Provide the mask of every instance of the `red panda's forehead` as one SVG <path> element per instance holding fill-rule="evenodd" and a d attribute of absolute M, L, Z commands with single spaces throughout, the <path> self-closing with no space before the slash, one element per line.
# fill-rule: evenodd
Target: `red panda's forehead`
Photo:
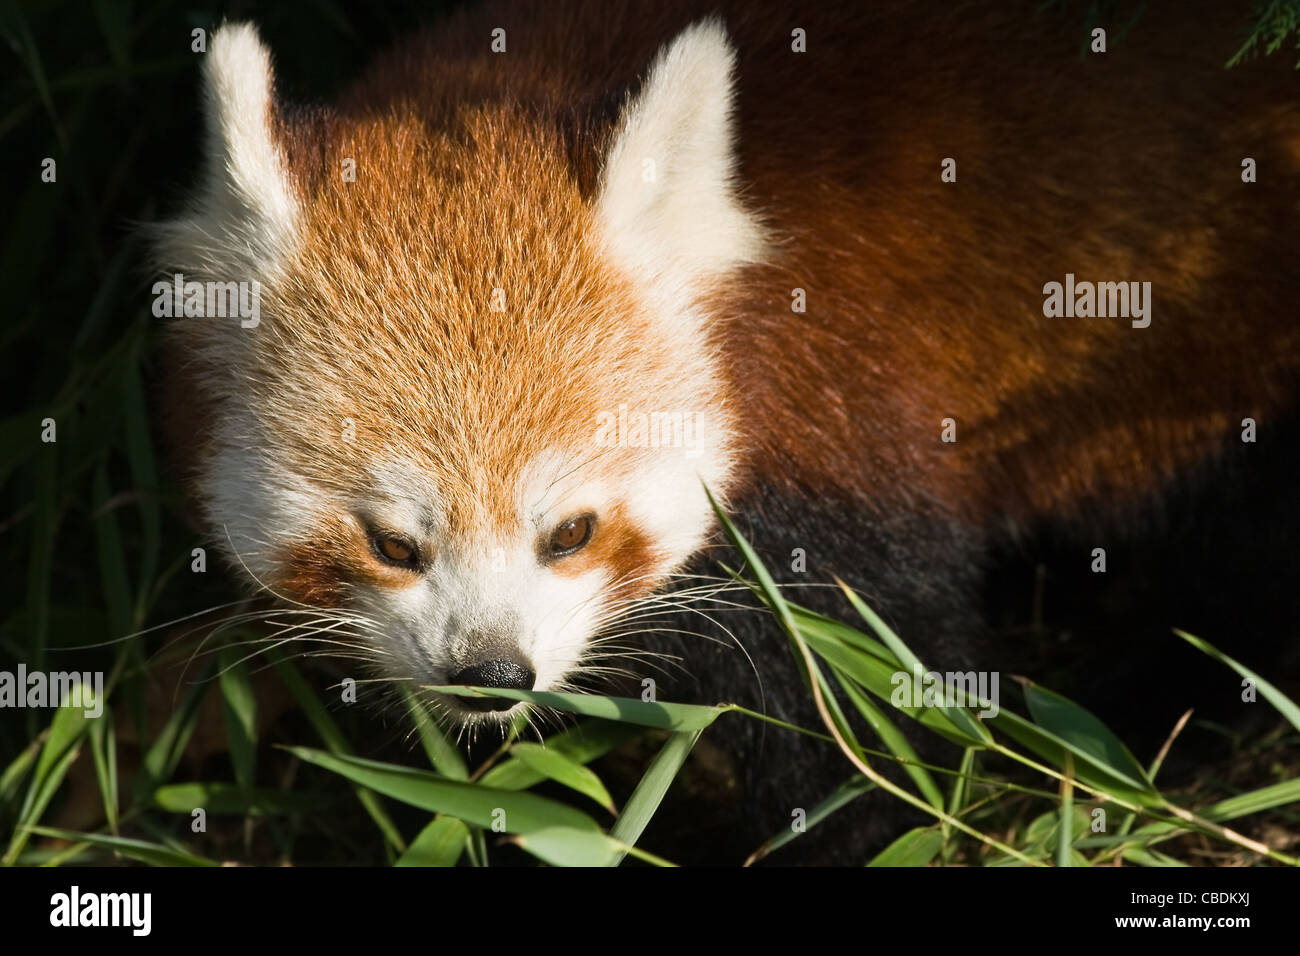
<path fill-rule="evenodd" d="M 605 263 L 588 208 L 556 147 L 541 136 L 508 135 L 487 117 L 468 118 L 459 137 L 432 136 L 417 124 L 389 120 L 357 123 L 338 135 L 324 174 L 312 178 L 299 247 L 282 282 L 268 292 L 266 348 L 259 352 L 259 378 L 277 407 L 284 454 L 297 458 L 295 468 L 343 470 L 358 477 L 392 457 L 437 477 L 449 499 L 453 519 L 510 521 L 516 509 L 522 468 L 547 448 L 576 457 L 589 457 L 599 415 L 635 395 L 678 387 L 677 360 L 656 342 L 653 323 L 641 311 L 628 284 Z"/>

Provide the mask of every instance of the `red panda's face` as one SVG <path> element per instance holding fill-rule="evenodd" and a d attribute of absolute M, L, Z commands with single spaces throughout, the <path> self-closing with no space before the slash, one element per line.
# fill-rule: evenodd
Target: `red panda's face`
<path fill-rule="evenodd" d="M 619 619 L 702 546 L 713 522 L 704 486 L 724 494 L 733 473 L 734 428 L 710 337 L 703 294 L 760 249 L 757 229 L 731 196 L 727 121 L 731 54 L 717 27 L 688 30 L 661 58 L 612 137 L 597 197 L 580 195 L 557 142 L 519 116 L 466 109 L 450 133 L 428 129 L 414 113 L 397 109 L 331 121 L 314 150 L 284 149 L 273 130 L 267 57 L 249 27 L 228 27 L 215 37 L 207 65 L 214 155 L 210 184 L 189 218 L 164 226 L 159 250 L 193 279 L 260 283 L 260 314 L 254 323 L 209 317 L 185 319 L 177 330 L 195 401 L 207 422 L 196 442 L 197 486 L 207 520 L 237 567 L 285 601 L 338 612 L 384 676 L 418 685 L 457 683 L 545 690 L 565 687 Z M 468 701 L 446 698 L 447 709 L 466 717 Z M 297 153 L 314 157 L 315 169 L 294 168 Z"/>
<path fill-rule="evenodd" d="M 369 623 L 362 631 L 384 675 L 421 684 L 451 683 L 544 689 L 564 688 L 603 626 L 627 611 L 628 603 L 652 590 L 697 543 L 707 524 L 694 508 L 689 467 L 642 460 L 642 477 L 630 474 L 638 455 L 606 468 L 584 467 L 592 450 L 564 451 L 557 447 L 540 451 L 510 476 L 479 476 L 511 488 L 494 514 L 469 495 L 472 469 L 430 480 L 431 468 L 413 461 L 385 461 L 370 471 L 353 496 L 334 496 L 323 488 L 314 493 L 315 515 L 283 538 L 287 545 L 271 558 L 278 592 L 313 606 L 344 607 Z M 687 494 L 674 500 L 672 486 Z"/>

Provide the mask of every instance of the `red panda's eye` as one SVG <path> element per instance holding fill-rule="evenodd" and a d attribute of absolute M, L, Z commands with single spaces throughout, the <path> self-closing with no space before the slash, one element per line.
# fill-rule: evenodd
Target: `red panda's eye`
<path fill-rule="evenodd" d="M 418 563 L 417 550 L 414 544 L 398 536 L 380 533 L 373 536 L 373 543 L 376 551 L 381 558 L 390 563 L 409 567 L 413 567 Z"/>
<path fill-rule="evenodd" d="M 548 550 L 550 557 L 559 557 L 573 553 L 585 546 L 590 539 L 594 529 L 595 519 L 593 515 L 580 515 L 567 520 L 557 527 L 552 534 Z"/>

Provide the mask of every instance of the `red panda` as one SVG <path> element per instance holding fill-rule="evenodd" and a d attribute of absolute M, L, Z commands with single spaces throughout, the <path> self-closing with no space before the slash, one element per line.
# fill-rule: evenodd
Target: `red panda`
<path fill-rule="evenodd" d="M 716 535 L 707 486 L 778 565 L 803 548 L 809 582 L 842 577 L 863 591 L 928 661 L 974 660 L 981 581 L 996 543 L 1042 520 L 1125 514 L 1238 443 L 1245 419 L 1264 436 L 1294 408 L 1300 367 L 1296 255 L 1300 200 L 1300 102 L 1290 65 L 1266 60 L 1225 72 L 1235 17 L 1209 3 L 1149 14 L 1125 42 L 1081 56 L 1075 25 L 1014 4 L 835 4 L 797 10 L 768 3 L 605 4 L 567 1 L 475 5 L 397 46 L 332 106 L 296 110 L 276 100 L 270 54 L 252 24 L 227 24 L 214 34 L 204 64 L 206 174 L 189 208 L 157 229 L 157 264 L 189 281 L 257 283 L 259 315 L 248 320 L 185 317 L 172 323 L 172 431 L 205 524 L 242 577 L 286 599 L 350 615 L 385 677 L 412 683 L 559 689 L 577 687 L 617 639 L 682 655 L 700 702 L 739 695 L 790 716 L 802 694 L 786 651 L 763 622 L 745 624 L 745 654 L 707 642 L 637 634 L 639 616 L 670 608 L 681 572 L 706 573 Z M 765 734 L 765 769 L 742 774 L 762 807 L 742 816 L 757 838 L 850 768 Z M 509 701 L 435 700 L 450 719 L 485 724 L 515 712 Z M 858 853 L 867 838 L 842 833 L 829 855 Z M 759 733 L 747 724 L 736 747 L 752 756 Z"/>

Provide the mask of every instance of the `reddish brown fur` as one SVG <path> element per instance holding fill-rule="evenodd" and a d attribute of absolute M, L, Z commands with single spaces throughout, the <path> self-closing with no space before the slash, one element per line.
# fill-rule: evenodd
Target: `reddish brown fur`
<path fill-rule="evenodd" d="M 591 545 L 569 558 L 555 564 L 556 573 L 569 576 L 579 576 L 595 569 L 606 569 L 619 585 L 613 588 L 614 598 L 627 596 L 630 590 L 627 582 L 636 582 L 636 591 L 644 590 L 644 577 L 656 567 L 656 550 L 652 541 L 626 513 L 624 508 L 618 506 L 599 518 L 599 535 L 593 534 Z"/>
<path fill-rule="evenodd" d="M 1295 301 L 1294 243 L 1300 192 L 1300 113 L 1287 64 L 1264 61 L 1226 72 L 1235 12 L 1150 11 L 1133 35 L 1103 56 L 1080 57 L 1078 23 L 1045 17 L 1026 29 L 1027 10 L 963 3 L 942 14 L 907 3 L 776 16 L 724 4 L 723 16 L 739 50 L 740 150 L 745 197 L 772 228 L 778 256 L 745 276 L 742 293 L 725 301 L 728 372 L 741 400 L 753 471 L 856 497 L 981 521 L 995 512 L 1019 519 L 1093 498 L 1127 498 L 1146 492 L 1232 438 L 1244 416 L 1264 422 L 1294 395 L 1300 332 L 1285 312 Z M 504 210 L 527 195 L 532 228 L 580 214 L 580 197 L 590 198 L 620 90 L 641 74 L 655 49 L 701 12 L 697 4 L 613 7 L 550 3 L 489 5 L 456 18 L 383 60 L 344 104 L 354 119 L 328 133 L 324 168 L 306 162 L 323 130 L 308 126 L 289 136 L 295 169 L 334 169 L 339 156 L 365 152 L 360 190 L 386 190 L 414 224 L 445 199 L 411 164 L 448 174 L 451 144 L 418 128 L 452 128 L 451 143 L 475 143 L 464 186 L 485 209 Z M 1123 319 L 1044 319 L 1042 286 L 1069 271 L 1081 280 L 1152 281 L 1155 316 L 1149 329 L 1131 329 Z M 376 225 L 357 222 L 341 189 L 317 192 L 318 241 L 339 242 Z M 555 196 L 544 153 L 564 143 L 572 168 L 571 209 L 546 209 Z M 464 217 L 454 239 L 463 256 L 498 256 L 498 248 L 473 248 L 474 222 Z M 506 27 L 510 53 L 488 53 L 488 29 Z M 1242 184 L 1240 160 L 1256 157 L 1262 182 Z M 809 53 L 789 53 L 789 30 L 808 30 Z M 939 182 L 942 158 L 958 160 L 958 184 Z M 790 312 L 791 289 L 807 289 L 808 313 Z M 957 444 L 939 442 L 941 419 L 958 422 Z M 404 301 L 404 289 L 375 288 L 375 301 Z M 609 277 L 590 275 L 589 286 L 610 295 Z M 554 235 L 548 256 L 574 256 Z M 308 298 L 295 307 L 329 309 L 329 303 Z M 576 278 L 586 266 L 580 254 L 567 269 Z M 393 374 L 404 374 L 405 357 L 393 356 Z M 502 165 L 483 168 L 489 150 Z M 611 349 L 622 332 L 611 320 Z"/>
<path fill-rule="evenodd" d="M 317 607 L 346 607 L 352 596 L 349 587 L 362 582 L 394 591 L 417 585 L 421 580 L 413 571 L 383 563 L 374 553 L 363 531 L 344 516 L 326 517 L 314 532 L 291 546 L 285 560 L 286 569 L 277 589 L 295 600 Z"/>

